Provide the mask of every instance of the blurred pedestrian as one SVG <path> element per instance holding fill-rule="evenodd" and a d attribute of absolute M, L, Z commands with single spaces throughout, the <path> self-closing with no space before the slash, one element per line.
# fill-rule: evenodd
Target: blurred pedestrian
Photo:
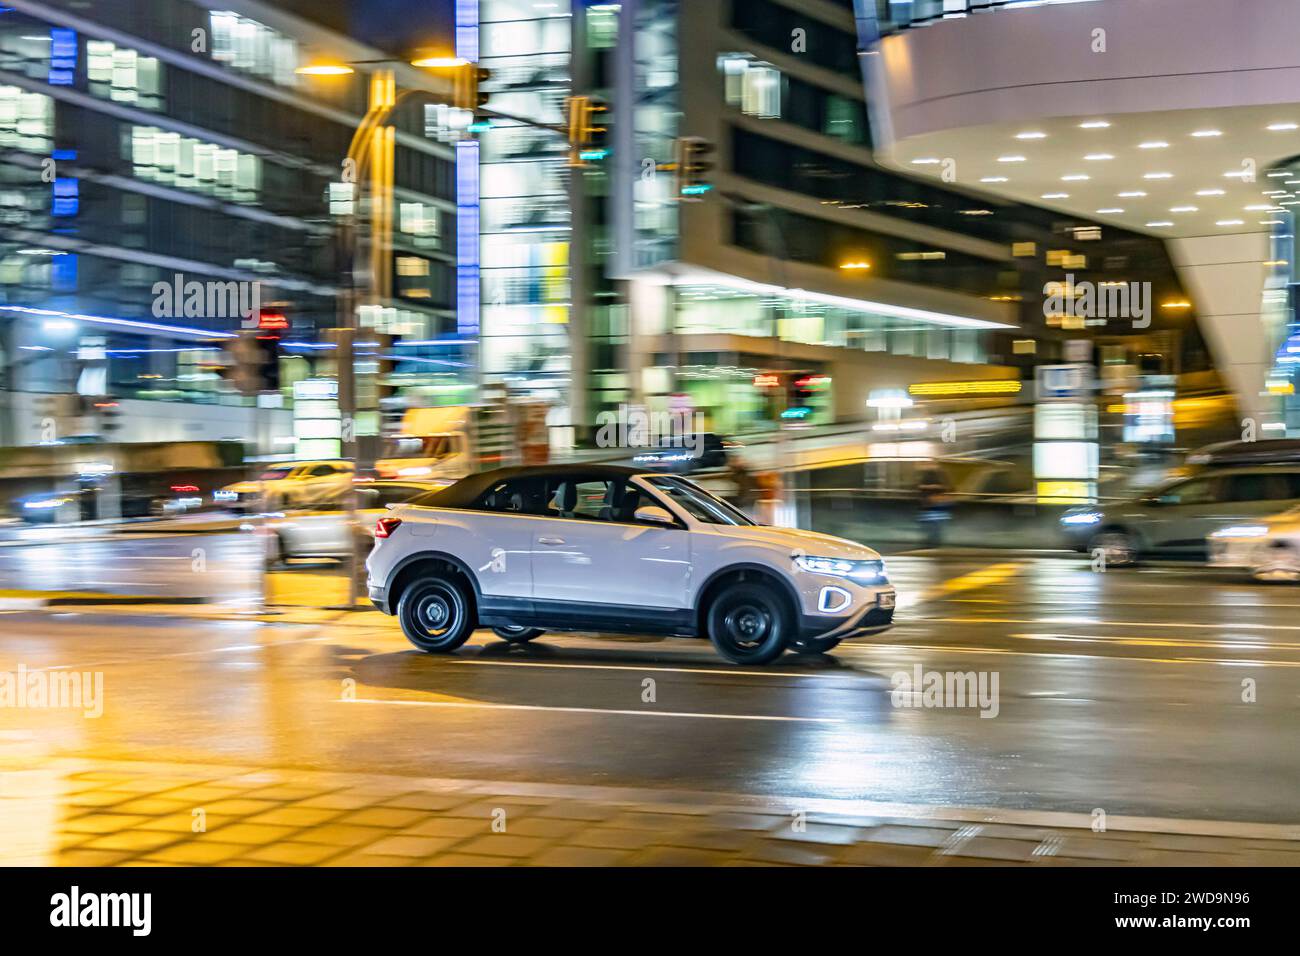
<path fill-rule="evenodd" d="M 933 465 L 921 470 L 917 487 L 919 502 L 918 517 L 926 547 L 937 548 L 942 542 L 943 523 L 949 519 L 948 509 L 951 503 L 950 493 L 951 489 L 944 471 L 939 465 Z"/>

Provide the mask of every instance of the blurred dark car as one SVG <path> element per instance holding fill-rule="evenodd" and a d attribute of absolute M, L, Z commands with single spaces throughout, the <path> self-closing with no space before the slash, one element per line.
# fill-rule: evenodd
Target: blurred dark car
<path fill-rule="evenodd" d="M 1137 498 L 1103 505 L 1089 505 L 1068 509 L 1060 518 L 1061 526 L 1076 551 L 1101 551 L 1110 565 L 1131 564 L 1153 555 L 1207 559 L 1207 538 L 1219 530 L 1248 521 L 1257 521 L 1300 505 L 1300 463 L 1295 464 L 1220 469 L 1167 481 Z"/>
<path fill-rule="evenodd" d="M 677 436 L 664 440 L 659 446 L 641 451 L 630 459 L 633 465 L 653 470 L 680 473 L 686 473 L 727 468 L 728 454 L 733 449 L 741 447 L 741 443 L 727 439 L 713 433 L 703 433 L 698 435 Z"/>
<path fill-rule="evenodd" d="M 1256 441 L 1231 441 L 1207 445 L 1188 453 L 1184 462 L 1192 469 L 1216 468 L 1241 465 L 1286 464 L 1300 464 L 1300 439 L 1265 439 Z"/>

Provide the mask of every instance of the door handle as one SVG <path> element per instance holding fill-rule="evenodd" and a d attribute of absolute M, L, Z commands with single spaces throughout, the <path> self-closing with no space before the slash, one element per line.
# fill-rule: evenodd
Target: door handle
<path fill-rule="evenodd" d="M 537 539 L 539 544 L 550 546 L 557 546 L 565 544 L 565 542 L 563 538 L 552 536 L 542 536 Z"/>

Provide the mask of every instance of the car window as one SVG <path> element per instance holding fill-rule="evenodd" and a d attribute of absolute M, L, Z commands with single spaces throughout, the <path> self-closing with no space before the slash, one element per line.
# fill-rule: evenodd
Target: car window
<path fill-rule="evenodd" d="M 648 483 L 658 491 L 666 495 L 695 518 L 703 523 L 730 525 L 751 525 L 756 524 L 739 510 L 696 485 L 681 478 L 665 476 L 647 478 Z"/>
<path fill-rule="evenodd" d="M 577 520 L 635 523 L 635 511 L 644 504 L 653 503 L 639 487 L 621 478 L 585 478 L 577 477 L 552 478 L 547 483 L 547 514 Z"/>
<path fill-rule="evenodd" d="M 1163 505 L 1197 505 L 1210 504 L 1222 500 L 1221 495 L 1222 484 L 1218 479 L 1207 478 L 1190 480 L 1168 487 L 1161 492 L 1159 499 Z"/>
<path fill-rule="evenodd" d="M 1286 475 L 1263 473 L 1231 475 L 1228 480 L 1228 500 L 1235 502 L 1276 501 L 1285 500 L 1291 497 L 1291 488 Z"/>
<path fill-rule="evenodd" d="M 313 467 L 308 474 L 312 477 L 322 477 L 333 474 L 335 471 L 334 467 L 329 465 L 318 465 Z"/>
<path fill-rule="evenodd" d="M 518 513 L 536 515 L 546 514 L 540 479 L 533 477 L 507 479 L 491 486 L 473 505 L 475 510 Z"/>

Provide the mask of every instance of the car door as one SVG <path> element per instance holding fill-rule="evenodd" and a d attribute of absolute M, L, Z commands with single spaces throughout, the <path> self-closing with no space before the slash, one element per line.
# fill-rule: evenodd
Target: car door
<path fill-rule="evenodd" d="M 648 493 L 620 477 L 568 475 L 548 482 L 548 519 L 536 522 L 533 540 L 533 594 L 539 611 L 552 610 L 618 615 L 621 609 L 633 609 L 642 616 L 655 610 L 680 610 L 686 607 L 690 572 L 689 534 L 683 526 L 636 522 L 635 511 L 645 504 L 657 504 Z"/>
<path fill-rule="evenodd" d="M 1153 550 L 1186 554 L 1203 550 L 1206 536 L 1224 522 L 1232 520 L 1232 508 L 1228 498 L 1227 480 L 1221 476 L 1206 476 L 1191 479 L 1169 486 L 1145 506 L 1149 514 L 1144 529 L 1148 541 Z"/>

